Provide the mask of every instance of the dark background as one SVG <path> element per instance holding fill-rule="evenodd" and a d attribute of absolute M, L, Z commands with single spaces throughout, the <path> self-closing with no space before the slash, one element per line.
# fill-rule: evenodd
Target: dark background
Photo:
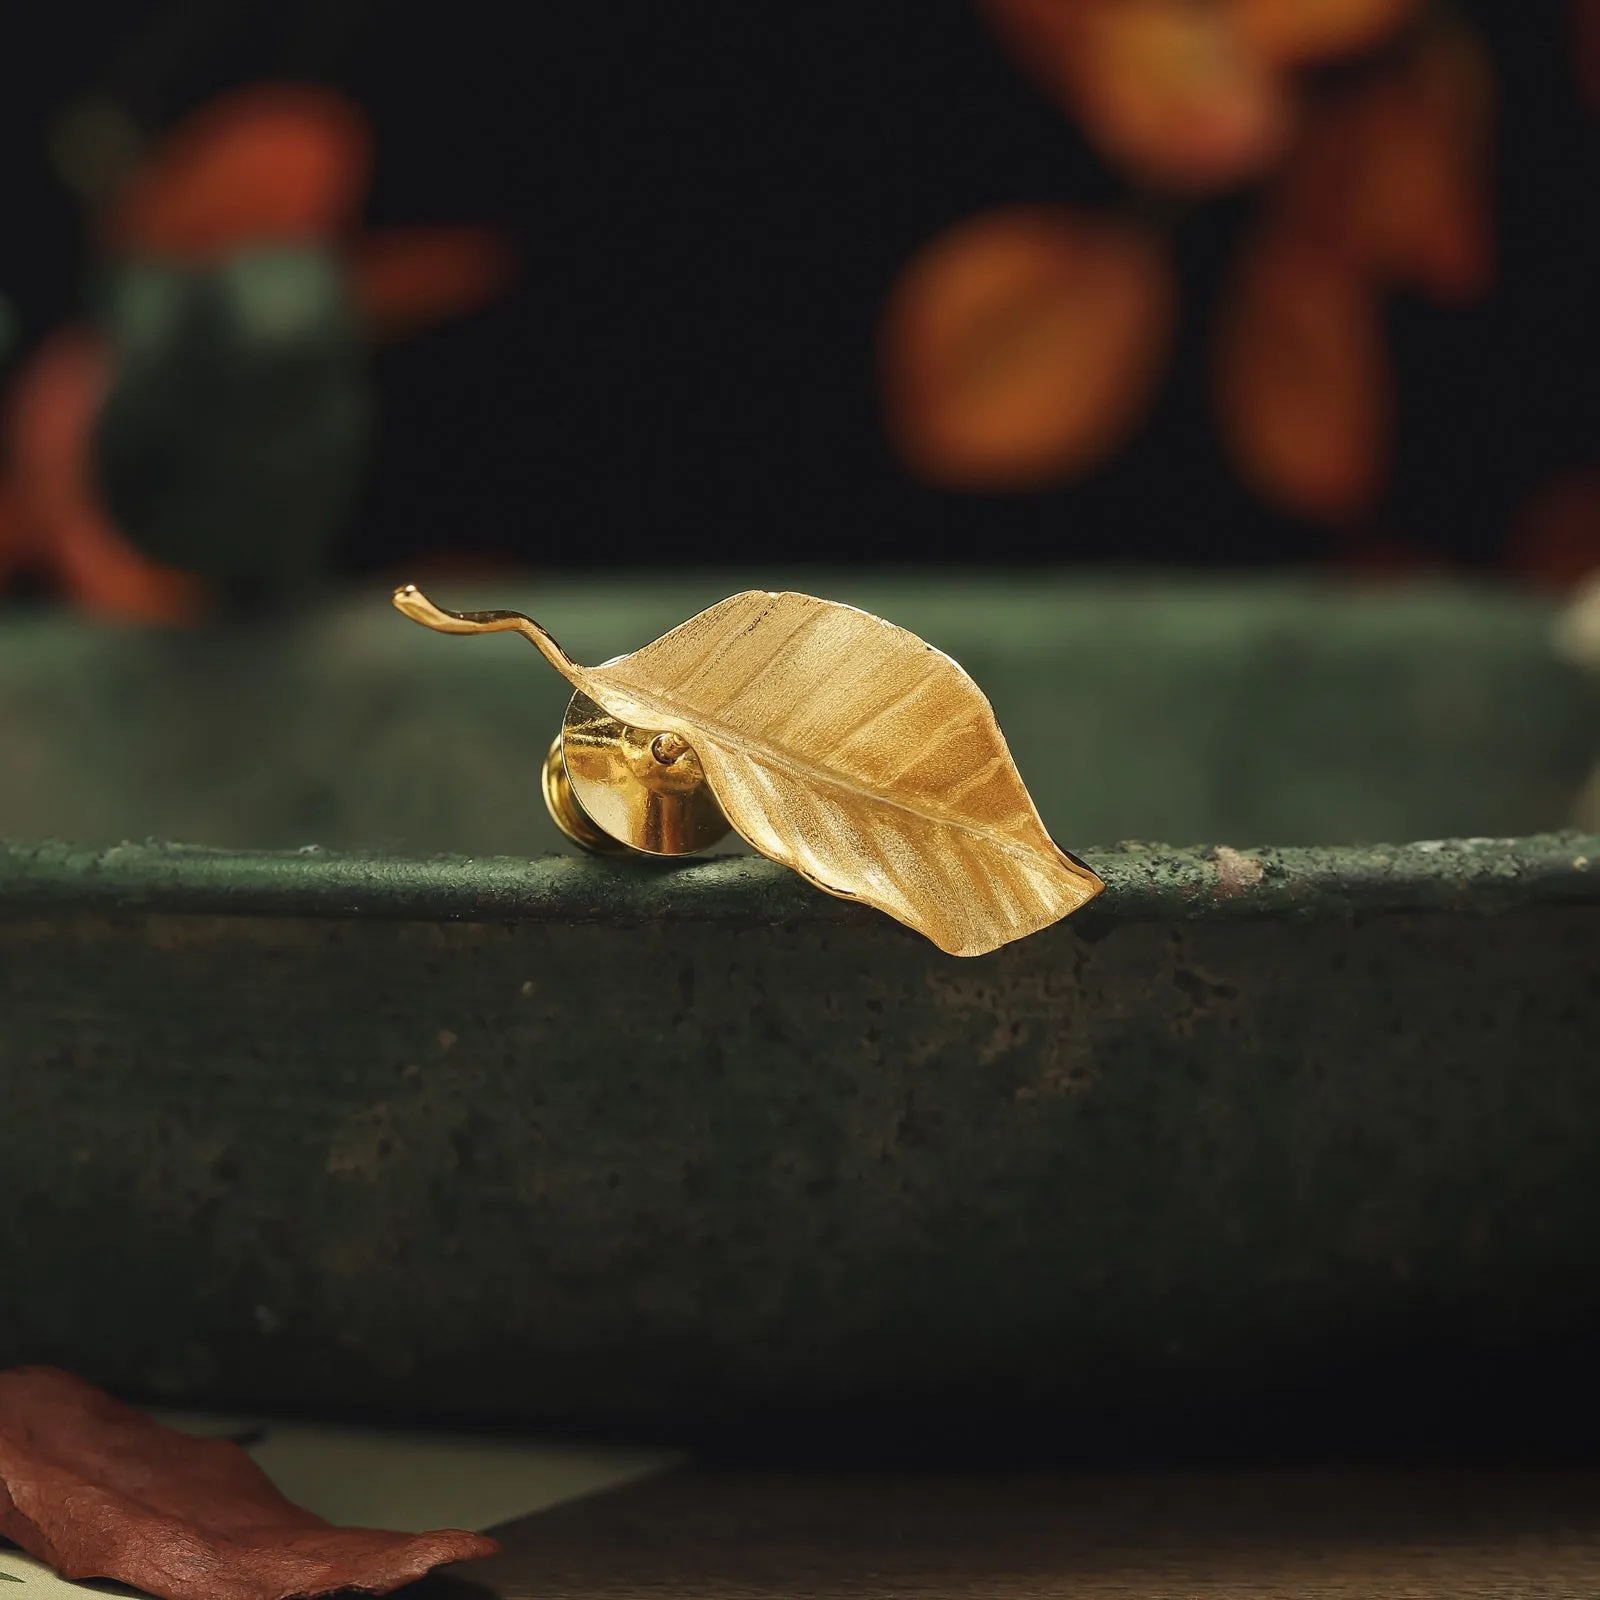
<path fill-rule="evenodd" d="M 381 353 L 381 454 L 341 562 L 364 571 L 451 546 L 541 564 L 907 560 L 1298 562 L 1332 558 L 1333 535 L 1260 506 L 1234 479 L 1214 440 L 1205 387 L 1206 309 L 1251 202 L 1247 195 L 1196 204 L 1178 229 L 1185 300 L 1180 349 L 1152 417 L 1106 466 L 1058 492 L 1003 495 L 948 493 L 917 485 L 891 457 L 881 425 L 875 366 L 876 321 L 895 274 L 922 242 L 970 212 L 1007 201 L 1115 202 L 1125 188 L 1061 112 L 1015 71 L 965 0 L 857 0 L 667 5 L 655 0 L 520 5 L 109 3 L 64 2 L 11 11 L 0 79 L 0 184 L 6 200 L 0 283 L 20 318 L 24 349 L 79 304 L 85 258 L 77 204 L 49 168 L 44 134 L 52 113 L 85 89 L 107 89 L 157 128 L 229 84 L 281 77 L 328 80 L 352 92 L 376 123 L 378 167 L 367 214 L 372 223 L 498 222 L 522 255 L 516 288 L 497 304 Z M 1479 305 L 1444 309 L 1401 294 L 1390 308 L 1400 387 L 1395 476 L 1369 532 L 1469 566 L 1497 563 L 1519 508 L 1552 475 L 1595 462 L 1599 431 L 1600 127 L 1580 103 L 1567 8 L 1542 3 L 1469 9 L 1489 41 L 1500 79 L 1496 289 Z"/>

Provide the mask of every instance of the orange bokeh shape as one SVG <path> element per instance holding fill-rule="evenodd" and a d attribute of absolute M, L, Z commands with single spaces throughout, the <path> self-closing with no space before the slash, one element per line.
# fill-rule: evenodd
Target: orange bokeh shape
<path fill-rule="evenodd" d="M 1483 46 L 1465 29 L 1439 29 L 1426 38 L 1408 60 L 1329 104 L 1309 128 L 1273 199 L 1278 222 L 1347 261 L 1354 270 L 1391 282 L 1418 287 L 1441 300 L 1459 304 L 1486 291 L 1494 274 L 1489 192 L 1489 131 L 1493 107 L 1493 83 Z"/>
<path fill-rule="evenodd" d="M 1419 14 L 1422 0 L 978 0 L 980 9 L 1019 65 L 1078 119 L 1107 156 L 1144 182 L 1183 191 L 1205 191 L 1239 182 L 1263 172 L 1282 154 L 1295 128 L 1295 89 L 1287 69 L 1315 60 L 1346 55 L 1380 44 Z"/>
<path fill-rule="evenodd" d="M 1205 190 L 1233 183 L 1263 170 L 1282 150 L 1292 129 L 1292 103 L 1271 61 L 1249 47 L 1224 7 L 1185 0 L 979 0 L 980 7 L 1018 64 L 1080 120 L 1087 132 L 1111 159 L 1148 183 L 1181 190 Z"/>
<path fill-rule="evenodd" d="M 507 285 L 513 271 L 513 255 L 506 237 L 497 229 L 466 226 L 385 230 L 363 236 L 350 245 L 348 260 L 353 299 L 374 333 L 392 338 L 445 317 L 460 315 L 492 299 Z"/>
<path fill-rule="evenodd" d="M 107 384 L 111 360 L 105 341 L 88 330 L 72 329 L 44 341 L 17 379 L 5 420 L 7 481 L 0 505 L 0 577 L 7 569 L 26 568 L 51 576 L 84 607 L 112 618 L 178 624 L 197 619 L 206 610 L 206 588 L 198 578 L 147 561 L 115 528 L 93 492 L 89 453 L 93 424 Z"/>
<path fill-rule="evenodd" d="M 885 388 L 890 434 L 907 465 L 931 481 L 967 487 L 1021 487 L 1060 479 L 1088 466 L 1116 445 L 1141 413 L 1160 369 L 1171 325 L 1173 293 L 1168 266 L 1156 240 L 1134 228 L 1079 217 L 1062 207 L 1022 207 L 992 212 L 961 224 L 928 246 L 907 268 L 891 298 L 882 332 Z"/>
<path fill-rule="evenodd" d="M 1290 65 L 1351 55 L 1379 45 L 1421 14 L 1426 0 L 1219 0 L 1246 45 L 1268 60 Z"/>
<path fill-rule="evenodd" d="M 331 237 L 351 223 L 364 194 L 371 165 L 371 136 L 364 114 L 340 94 L 310 86 L 260 85 L 227 93 L 191 115 L 163 140 L 112 204 L 104 226 L 104 241 L 111 250 L 193 259 L 224 252 L 242 243 L 297 242 Z"/>
<path fill-rule="evenodd" d="M 365 115 L 342 95 L 318 87 L 268 84 L 231 91 L 192 114 L 158 144 L 102 218 L 101 245 L 113 256 L 144 255 L 191 265 L 268 244 L 326 246 L 345 256 L 352 297 L 371 334 L 390 337 L 471 309 L 500 292 L 512 273 L 511 251 L 502 233 L 486 228 L 422 228 L 351 238 L 373 158 Z M 111 356 L 104 340 L 86 328 L 71 328 L 44 342 L 13 383 L 5 426 L 6 482 L 0 486 L 0 582 L 20 568 L 41 571 L 91 611 L 159 623 L 193 620 L 205 611 L 209 591 L 200 579 L 149 562 L 112 524 L 94 490 L 90 451 L 95 418 L 109 381 Z"/>
<path fill-rule="evenodd" d="M 1534 582 L 1560 591 L 1575 588 L 1600 570 L 1600 469 L 1579 469 L 1559 476 L 1540 489 L 1522 510 L 1514 524 L 1507 553 L 1511 567 Z"/>
<path fill-rule="evenodd" d="M 1392 380 L 1374 292 L 1337 260 L 1294 237 L 1269 232 L 1253 242 L 1242 261 L 1218 328 L 1215 374 L 1219 427 L 1242 477 L 1264 498 L 1297 514 L 1335 520 L 1349 518 L 1369 507 L 1385 478 L 1393 406 Z"/>

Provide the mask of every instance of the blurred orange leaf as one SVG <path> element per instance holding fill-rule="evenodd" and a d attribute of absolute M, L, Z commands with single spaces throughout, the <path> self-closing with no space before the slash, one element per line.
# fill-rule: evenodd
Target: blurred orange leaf
<path fill-rule="evenodd" d="M 0 585 L 23 563 L 25 554 L 23 544 L 24 530 L 14 495 L 5 484 L 0 483 Z"/>
<path fill-rule="evenodd" d="M 1410 208 L 1396 195 L 1393 232 L 1397 262 L 1410 265 L 1417 282 L 1441 299 L 1460 302 L 1486 293 L 1495 273 L 1491 186 L 1496 87 L 1491 57 L 1479 34 L 1464 24 L 1436 26 L 1424 37 L 1410 64 L 1409 80 L 1416 110 L 1416 175 L 1409 192 Z M 1409 229 L 1401 226 L 1402 213 L 1409 219 Z"/>
<path fill-rule="evenodd" d="M 151 563 L 129 544 L 93 502 L 85 498 L 71 515 L 62 517 L 51 529 L 46 569 L 52 572 L 67 594 L 84 609 L 115 619 L 161 624 L 189 623 L 199 619 L 209 607 L 204 583 L 195 576 Z"/>
<path fill-rule="evenodd" d="M 1574 471 L 1554 480 L 1533 497 L 1515 522 L 1508 551 L 1509 564 L 1515 570 L 1541 584 L 1558 589 L 1570 589 L 1600 570 L 1600 470 Z"/>
<path fill-rule="evenodd" d="M 1309 129 L 1285 174 L 1276 201 L 1278 220 L 1347 260 L 1355 269 L 1419 287 L 1446 302 L 1463 302 L 1483 294 L 1493 279 L 1493 247 L 1489 195 L 1489 130 L 1494 86 L 1482 43 L 1463 27 L 1433 30 L 1408 62 L 1329 105 Z"/>
<path fill-rule="evenodd" d="M 1172 317 L 1172 278 L 1159 241 L 1142 230 L 1081 217 L 1060 207 L 1022 207 L 992 212 L 962 223 L 928 245 L 909 265 L 892 295 L 884 325 L 883 350 L 888 423 L 898 450 L 914 471 L 935 482 L 972 487 L 1020 487 L 1062 478 L 1091 464 L 1118 443 L 1148 401 L 1163 359 Z"/>
<path fill-rule="evenodd" d="M 8 545 L 11 564 L 32 566 L 54 577 L 79 604 L 108 616 L 158 622 L 193 620 L 204 608 L 204 587 L 197 579 L 150 563 L 119 534 L 101 508 L 93 489 L 90 447 L 93 423 L 107 383 L 110 356 L 102 339 L 84 330 L 67 330 L 42 344 L 16 381 L 6 422 L 8 482 L 4 499 L 5 523 L 0 536 Z"/>
<path fill-rule="evenodd" d="M 1243 478 L 1264 497 L 1292 511 L 1317 518 L 1344 519 L 1366 508 L 1378 493 L 1385 471 L 1392 402 L 1388 360 L 1372 290 L 1340 263 L 1303 241 L 1268 231 L 1249 245 L 1220 322 L 1216 373 L 1219 425 Z"/>
<path fill-rule="evenodd" d="M 468 311 L 494 297 L 506 285 L 512 270 L 511 250 L 505 237 L 495 229 L 476 227 L 398 229 L 364 236 L 352 246 L 350 261 L 353 293 L 358 307 L 377 333 L 393 335 Z"/>
<path fill-rule="evenodd" d="M 986 16 L 1019 65 L 1078 116 L 1089 134 L 1111 158 L 1153 184 L 1184 190 L 1205 190 L 1227 185 L 1262 171 L 1282 151 L 1293 124 L 1289 91 L 1271 62 L 1250 44 L 1225 5 L 1213 0 L 978 0 Z"/>
<path fill-rule="evenodd" d="M 1600 112 L 1600 0 L 1572 0 L 1572 23 L 1575 67 L 1581 92 L 1591 112 Z"/>
<path fill-rule="evenodd" d="M 111 207 L 105 234 L 113 249 L 186 257 L 212 255 L 243 243 L 324 238 L 337 232 L 351 221 L 368 181 L 372 146 L 366 121 L 359 109 L 337 93 L 312 87 L 260 85 L 229 93 L 201 108 L 178 126 L 137 171 Z"/>
<path fill-rule="evenodd" d="M 1276 63 L 1293 64 L 1352 54 L 1374 47 L 1390 37 L 1420 13 L 1424 0 L 1223 0 L 1232 18 L 1249 47 Z"/>

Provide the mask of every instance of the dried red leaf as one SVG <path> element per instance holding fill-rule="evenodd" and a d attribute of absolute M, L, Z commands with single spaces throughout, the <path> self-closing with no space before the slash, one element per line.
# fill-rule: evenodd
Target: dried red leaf
<path fill-rule="evenodd" d="M 284 1499 L 244 1452 L 227 1441 L 198 1439 L 172 1432 L 64 1372 L 35 1367 L 0 1374 L 0 1533 L 71 1579 L 110 1578 L 145 1590 L 163 1600 L 279 1600 L 327 1595 L 346 1588 L 383 1595 L 419 1578 L 438 1565 L 494 1554 L 495 1540 L 458 1530 L 417 1535 L 335 1528 Z"/>
<path fill-rule="evenodd" d="M 983 11 L 1020 66 L 1079 118 L 1088 134 L 1115 161 L 1152 184 L 1183 190 L 1206 190 L 1224 186 L 1259 173 L 1281 153 L 1292 127 L 1292 100 L 1276 64 L 1250 45 L 1221 0 L 978 0 Z"/>
<path fill-rule="evenodd" d="M 1424 0 L 1225 0 L 1231 18 L 1249 47 L 1276 63 L 1293 64 L 1353 54 L 1379 45 L 1420 14 Z"/>
<path fill-rule="evenodd" d="M 1392 404 L 1390 370 L 1372 290 L 1340 262 L 1302 241 L 1268 232 L 1248 247 L 1220 323 L 1216 372 L 1219 425 L 1245 480 L 1266 498 L 1301 514 L 1338 521 L 1357 513 L 1374 501 L 1386 471 Z"/>
<path fill-rule="evenodd" d="M 329 90 L 287 85 L 259 85 L 229 93 L 201 108 L 169 134 L 129 182 L 111 208 L 106 225 L 107 243 L 114 249 L 188 258 L 215 254 L 247 243 L 327 238 L 348 224 L 367 186 L 372 146 L 366 119 L 356 106 Z"/>
<path fill-rule="evenodd" d="M 350 268 L 354 300 L 375 332 L 391 337 L 471 310 L 493 298 L 507 283 L 513 266 L 509 242 L 497 229 L 478 227 L 402 229 L 367 235 L 351 247 Z"/>
<path fill-rule="evenodd" d="M 935 482 L 968 487 L 1019 487 L 1059 479 L 1092 463 L 1112 448 L 1141 413 L 1159 372 L 1170 328 L 1173 296 L 1169 269 L 1157 239 L 1139 229 L 1078 217 L 1063 207 L 1022 207 L 990 213 L 961 224 L 929 245 L 909 266 L 891 297 L 882 340 L 889 431 L 912 470 Z"/>

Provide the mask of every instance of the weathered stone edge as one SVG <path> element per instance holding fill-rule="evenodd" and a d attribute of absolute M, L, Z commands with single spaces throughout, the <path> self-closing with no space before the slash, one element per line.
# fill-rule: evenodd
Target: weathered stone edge
<path fill-rule="evenodd" d="M 783 867 L 751 858 L 718 858 L 684 863 L 612 862 L 564 857 L 410 857 L 345 853 L 227 851 L 153 841 L 94 848 L 53 841 L 0 843 L 0 917 L 56 912 L 279 916 L 465 921 L 658 922 L 744 921 L 753 924 L 870 922 L 899 935 L 888 919 L 814 891 Z M 1560 833 L 1513 838 L 1430 841 L 1406 845 L 1243 849 L 1127 843 L 1085 857 L 1107 882 L 1107 892 L 1068 925 L 1090 938 L 1123 922 L 1268 916 L 1341 917 L 1410 910 L 1454 910 L 1479 914 L 1557 903 L 1600 903 L 1600 836 Z"/>

